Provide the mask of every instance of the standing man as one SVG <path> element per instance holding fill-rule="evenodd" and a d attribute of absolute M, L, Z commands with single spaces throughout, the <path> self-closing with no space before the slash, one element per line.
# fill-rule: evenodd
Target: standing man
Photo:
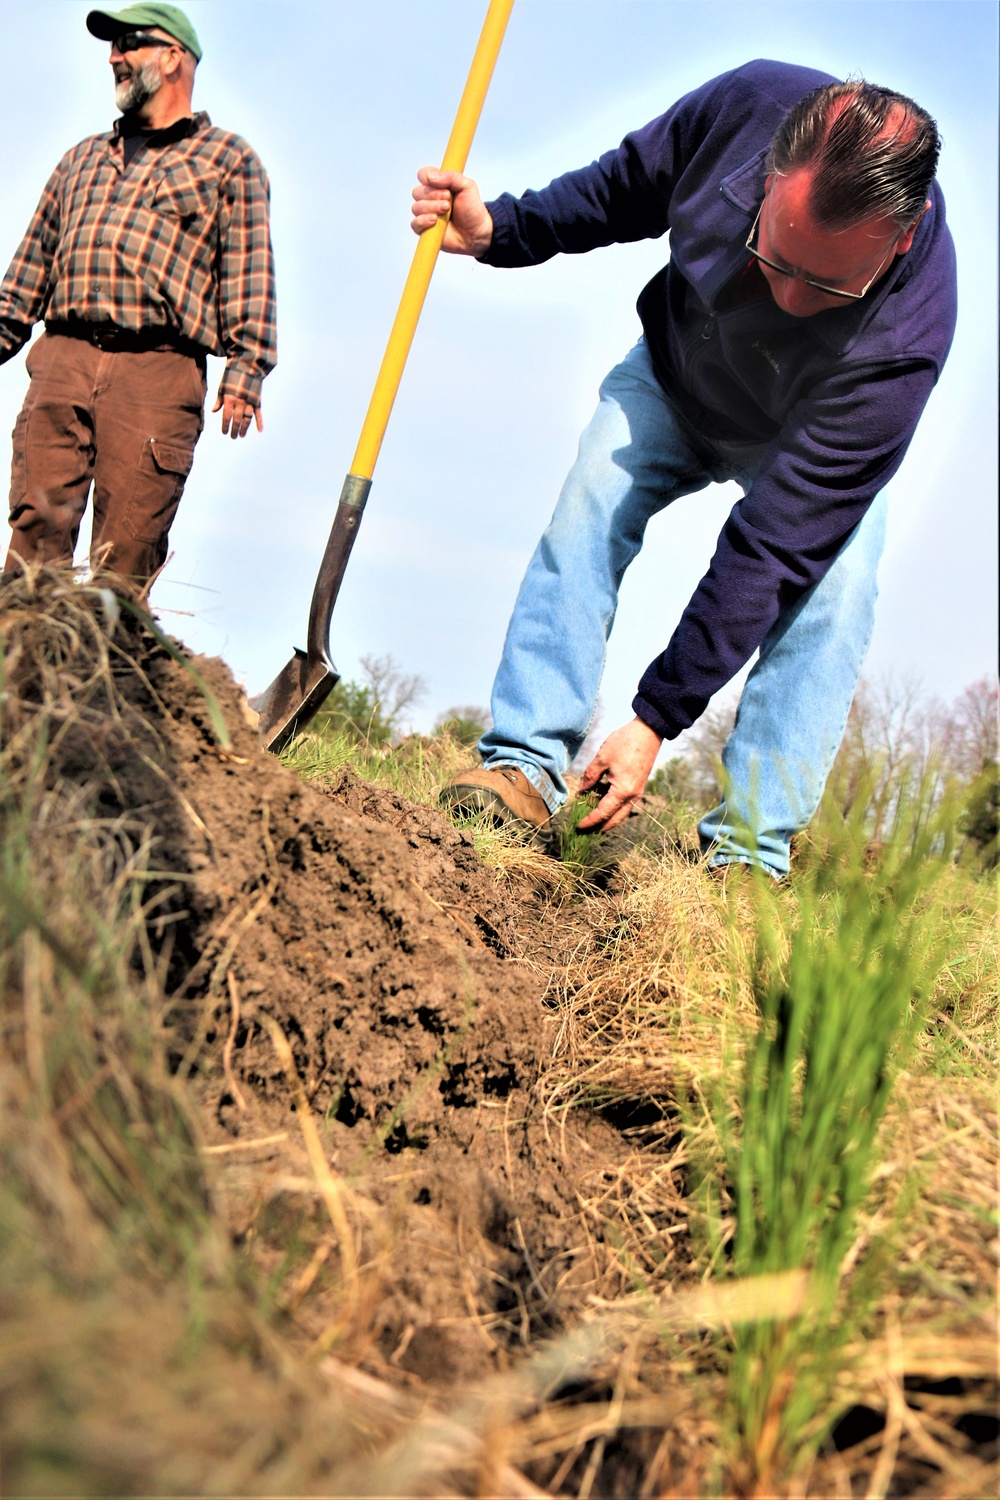
<path fill-rule="evenodd" d="M 224 434 L 243 438 L 253 422 L 262 431 L 261 385 L 276 361 L 274 279 L 268 220 L 268 180 L 259 159 L 240 136 L 213 128 L 206 112 L 192 114 L 191 99 L 201 45 L 184 12 L 170 4 L 133 4 L 118 12 L 91 10 L 86 25 L 94 36 L 109 43 L 119 117 L 110 132 L 82 140 L 56 167 L 0 289 L 0 363 L 16 353 L 41 318 L 46 329 L 28 353 L 29 390 L 14 430 L 9 543 L 4 572 L 17 572 L 25 562 L 71 562 L 91 483 L 93 487 L 92 564 L 111 569 L 140 588 L 166 559 L 168 534 L 204 422 L 207 353 L 225 355 L 226 365 L 215 405 Z"/>
<path fill-rule="evenodd" d="M 790 838 L 814 813 L 842 736 L 871 629 L 885 522 L 884 487 L 898 468 L 951 345 L 956 313 L 955 261 L 936 172 L 940 141 L 934 121 L 914 102 L 892 91 L 779 62 L 755 61 L 704 84 L 593 164 L 533 192 L 484 203 L 471 179 L 431 168 L 419 171 L 412 226 L 419 233 L 450 210 L 444 249 L 500 267 L 535 265 L 553 256 L 670 233 L 670 261 L 638 298 L 643 338 L 608 378 L 551 522 L 528 568 L 511 621 L 493 693 L 494 726 L 479 744 L 484 767 L 455 776 L 441 798 L 544 833 L 567 792 L 563 775 L 590 726 L 622 576 L 640 548 L 648 520 L 680 496 L 734 478 L 745 492 L 728 517 L 709 567 L 669 641 L 641 678 L 631 722 L 610 734 L 582 776 L 581 790 L 600 784 L 603 795 L 580 828 L 614 827 L 641 795 L 660 746 L 696 721 L 710 699 L 759 649 L 724 756 L 727 798 L 698 828 L 710 865 L 756 864 L 778 879 L 788 872 Z"/>

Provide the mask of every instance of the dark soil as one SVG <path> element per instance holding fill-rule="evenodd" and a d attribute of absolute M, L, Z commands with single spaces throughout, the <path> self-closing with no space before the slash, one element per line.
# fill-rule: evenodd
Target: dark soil
<path fill-rule="evenodd" d="M 58 774 L 97 780 L 103 813 L 129 815 L 154 830 L 149 930 L 166 975 L 168 1041 L 173 1068 L 190 1082 L 207 1144 L 214 1149 L 213 1178 L 233 1234 L 285 1299 L 330 1227 L 305 1149 L 290 1082 L 261 1017 L 272 1017 L 288 1040 L 330 1166 L 351 1188 L 363 1218 L 368 1362 L 441 1385 L 498 1367 L 535 1334 L 559 1327 L 610 1274 L 598 1233 L 586 1228 L 580 1207 L 590 1180 L 614 1169 L 629 1150 L 616 1129 L 594 1117 L 547 1121 L 534 1085 L 551 1051 L 553 1029 L 538 975 L 516 957 L 523 917 L 476 855 L 470 839 L 439 814 L 342 772 L 323 790 L 306 784 L 261 749 L 242 695 L 222 662 L 196 659 L 193 665 L 218 700 L 233 742 L 220 750 L 204 695 L 188 669 L 139 631 L 134 634 L 138 669 L 119 658 L 116 685 L 127 712 L 103 737 L 83 717 L 61 747 Z M 294 1310 L 293 1330 L 311 1343 L 336 1317 L 335 1254 Z"/>

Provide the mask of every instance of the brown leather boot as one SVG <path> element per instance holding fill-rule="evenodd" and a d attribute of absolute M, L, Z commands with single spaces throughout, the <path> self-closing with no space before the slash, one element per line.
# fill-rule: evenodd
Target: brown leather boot
<path fill-rule="evenodd" d="M 740 891 L 752 891 L 755 887 L 759 872 L 767 875 L 767 884 L 779 885 L 787 883 L 787 877 L 781 881 L 765 868 L 738 860 L 707 867 L 707 873 L 714 883 L 722 888 L 724 893 L 734 893 Z"/>
<path fill-rule="evenodd" d="M 536 842 L 545 843 L 551 828 L 551 816 L 542 796 L 521 770 L 511 765 L 495 769 L 475 768 L 456 773 L 442 789 L 439 795 L 440 802 L 451 809 L 466 813 L 488 812 L 496 822 L 511 826 L 531 835 Z"/>
<path fill-rule="evenodd" d="M 754 884 L 754 871 L 748 862 L 742 861 L 732 861 L 707 867 L 707 873 L 714 884 L 721 888 L 725 895 L 734 894 L 743 890 L 752 891 Z"/>

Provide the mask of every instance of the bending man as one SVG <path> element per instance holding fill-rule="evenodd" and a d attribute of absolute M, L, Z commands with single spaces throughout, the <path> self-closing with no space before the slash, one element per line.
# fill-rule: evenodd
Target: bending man
<path fill-rule="evenodd" d="M 518 595 L 493 693 L 494 726 L 479 744 L 484 766 L 455 776 L 441 797 L 460 808 L 485 808 L 543 834 L 566 793 L 564 774 L 591 722 L 622 576 L 640 549 L 648 520 L 680 496 L 732 478 L 744 491 L 724 525 L 714 556 L 671 638 L 645 671 L 632 704 L 636 718 L 607 737 L 580 783 L 607 789 L 581 828 L 614 827 L 641 795 L 661 744 L 693 724 L 716 692 L 758 651 L 724 755 L 727 799 L 704 818 L 698 830 L 710 864 L 760 864 L 778 879 L 788 871 L 790 838 L 814 813 L 842 735 L 871 630 L 885 520 L 882 490 L 901 462 L 952 341 L 956 304 L 954 252 L 935 175 L 940 143 L 935 123 L 918 105 L 892 91 L 783 63 L 756 61 L 704 84 L 596 162 L 537 191 L 484 203 L 473 180 L 433 169 L 420 170 L 412 224 L 419 233 L 451 209 L 444 248 L 501 268 L 539 264 L 552 256 L 670 233 L 670 260 L 638 298 L 643 338 L 602 384 L 600 403 Z"/>

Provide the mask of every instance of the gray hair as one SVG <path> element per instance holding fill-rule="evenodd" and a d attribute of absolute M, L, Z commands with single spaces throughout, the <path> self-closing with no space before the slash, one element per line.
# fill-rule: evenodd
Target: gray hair
<path fill-rule="evenodd" d="M 818 226 L 841 230 L 871 219 L 891 218 L 901 231 L 911 226 L 921 214 L 938 162 L 941 140 L 936 123 L 926 111 L 904 95 L 859 80 L 824 85 L 809 93 L 790 110 L 774 135 L 768 154 L 767 171 L 783 175 L 808 166 L 814 172 L 809 204 Z"/>

